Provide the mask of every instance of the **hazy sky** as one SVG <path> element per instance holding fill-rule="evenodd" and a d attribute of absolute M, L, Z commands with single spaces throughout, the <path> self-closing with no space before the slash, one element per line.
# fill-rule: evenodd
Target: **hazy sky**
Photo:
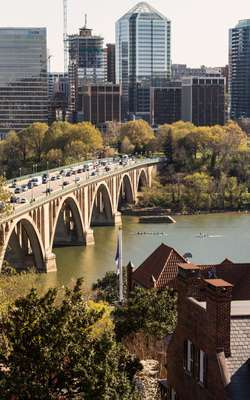
<path fill-rule="evenodd" d="M 235 1 L 225 0 L 212 0 L 208 2 L 197 0 L 153 0 L 148 2 L 172 21 L 172 62 L 177 63 L 185 63 L 191 66 L 199 66 L 203 64 L 209 66 L 223 65 L 227 63 L 228 53 L 228 29 L 236 24 L 239 19 L 250 19 L 250 5 L 249 0 L 239 0 Z M 21 26 L 48 27 L 48 48 L 53 57 L 51 63 L 53 71 L 63 71 L 63 44 L 62 40 L 63 32 L 63 0 L 1 0 L 0 26 Z M 77 33 L 79 27 L 84 26 L 84 14 L 88 13 L 88 26 L 94 29 L 95 33 L 103 35 L 106 42 L 113 42 L 115 37 L 115 21 L 138 2 L 132 0 L 68 0 L 68 33 Z"/>

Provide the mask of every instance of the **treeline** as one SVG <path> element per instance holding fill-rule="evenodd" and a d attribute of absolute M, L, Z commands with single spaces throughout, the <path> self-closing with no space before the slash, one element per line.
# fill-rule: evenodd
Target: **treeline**
<path fill-rule="evenodd" d="M 7 134 L 6 138 L 0 142 L 0 163 L 2 170 L 4 170 L 7 177 L 15 176 L 19 174 L 19 169 L 22 168 L 22 174 L 28 174 L 32 172 L 32 168 L 34 163 L 38 165 L 38 169 L 46 169 L 47 166 L 54 167 L 75 162 L 91 156 L 103 149 L 103 139 L 99 130 L 94 127 L 91 123 L 86 123 L 71 124 L 67 122 L 55 122 L 49 127 L 44 123 L 35 123 L 19 132 L 11 131 Z"/>
<path fill-rule="evenodd" d="M 225 126 L 197 127 L 192 124 L 180 121 L 172 125 L 163 125 L 159 130 L 156 140 L 156 147 L 165 153 L 166 161 L 160 180 L 150 189 L 145 189 L 141 204 L 147 206 L 163 206 L 181 212 L 188 212 L 218 210 L 228 210 L 248 209 L 250 205 L 250 148 L 248 136 L 236 123 L 229 121 Z"/>

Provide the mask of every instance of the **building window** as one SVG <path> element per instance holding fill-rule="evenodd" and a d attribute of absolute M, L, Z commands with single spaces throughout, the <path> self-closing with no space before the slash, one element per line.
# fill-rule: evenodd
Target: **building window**
<path fill-rule="evenodd" d="M 204 386 L 206 386 L 207 380 L 207 356 L 205 352 L 199 349 L 195 348 L 194 344 L 189 340 L 184 341 L 184 359 L 183 361 L 184 365 L 184 369 L 191 375 L 200 383 Z"/>
<path fill-rule="evenodd" d="M 184 343 L 184 369 L 191 374 L 193 374 L 194 370 L 195 356 L 195 349 L 193 344 L 190 340 L 186 340 Z"/>
<path fill-rule="evenodd" d="M 207 356 L 204 351 L 200 350 L 198 351 L 199 361 L 199 374 L 198 378 L 200 383 L 205 386 L 206 386 L 207 378 Z"/>
<path fill-rule="evenodd" d="M 177 400 L 177 396 L 175 391 L 172 387 L 171 389 L 171 393 L 170 400 Z"/>

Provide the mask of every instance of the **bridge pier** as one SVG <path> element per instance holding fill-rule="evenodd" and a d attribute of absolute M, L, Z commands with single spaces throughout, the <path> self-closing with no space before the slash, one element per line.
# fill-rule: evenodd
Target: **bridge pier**
<path fill-rule="evenodd" d="M 85 233 L 85 245 L 87 246 L 94 245 L 95 243 L 93 231 L 92 229 L 88 229 Z"/>
<path fill-rule="evenodd" d="M 116 226 L 122 225 L 122 216 L 120 212 L 116 212 L 113 217 L 113 225 Z"/>
<path fill-rule="evenodd" d="M 56 259 L 56 255 L 53 253 L 49 253 L 45 255 L 44 265 L 45 271 L 46 273 L 51 272 L 56 272 L 57 270 Z"/>

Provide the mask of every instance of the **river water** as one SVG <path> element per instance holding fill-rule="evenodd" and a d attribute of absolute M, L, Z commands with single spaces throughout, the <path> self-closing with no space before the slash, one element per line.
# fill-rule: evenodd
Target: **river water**
<path fill-rule="evenodd" d="M 137 217 L 123 217 L 123 255 L 124 265 L 131 261 L 137 267 L 162 243 L 172 246 L 182 255 L 188 251 L 193 255 L 192 262 L 205 264 L 221 262 L 226 257 L 236 262 L 250 262 L 250 214 L 229 213 L 227 214 L 220 214 L 189 216 L 180 216 L 176 217 L 177 224 L 139 224 Z M 88 247 L 76 247 L 55 249 L 58 272 L 45 275 L 43 279 L 46 287 L 57 285 L 68 285 L 72 280 L 82 276 L 87 287 L 91 287 L 92 283 L 109 271 L 115 269 L 115 257 L 118 227 L 99 227 L 94 229 L 95 245 Z M 200 232 L 209 235 L 204 238 L 199 237 Z M 139 231 L 147 234 L 138 235 Z"/>

